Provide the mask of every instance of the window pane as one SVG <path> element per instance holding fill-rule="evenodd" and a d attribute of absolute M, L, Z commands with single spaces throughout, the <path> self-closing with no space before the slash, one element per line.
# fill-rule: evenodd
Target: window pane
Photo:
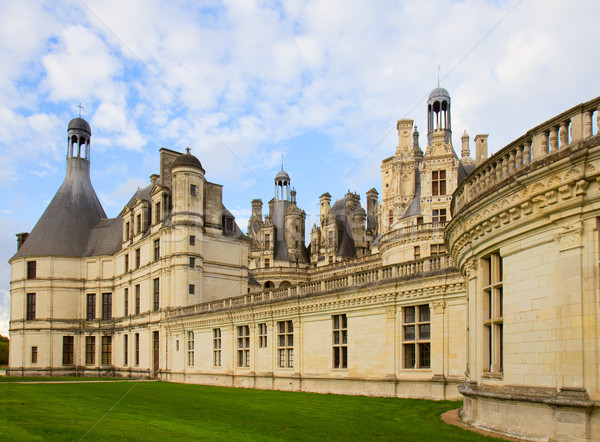
<path fill-rule="evenodd" d="M 409 325 L 411 326 L 404 326 L 404 340 L 411 341 L 415 340 L 415 326 L 413 325 Z"/>
<path fill-rule="evenodd" d="M 414 323 L 415 321 L 415 307 L 407 307 L 405 308 L 404 309 L 404 322 L 407 323 Z"/>
<path fill-rule="evenodd" d="M 404 344 L 404 368 L 414 368 L 415 366 L 415 348 L 414 344 Z"/>
<path fill-rule="evenodd" d="M 419 325 L 419 339 L 421 340 L 430 339 L 430 324 L 423 324 Z"/>

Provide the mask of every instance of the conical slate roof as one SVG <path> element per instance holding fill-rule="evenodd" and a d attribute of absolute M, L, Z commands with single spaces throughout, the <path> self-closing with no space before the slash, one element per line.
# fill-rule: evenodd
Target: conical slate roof
<path fill-rule="evenodd" d="M 13 259 L 31 256 L 83 256 L 91 229 L 106 215 L 91 184 L 89 172 L 89 161 L 83 158 L 73 157 L 67 159 L 67 173 L 64 181 L 38 222 L 21 247 L 13 257 Z"/>

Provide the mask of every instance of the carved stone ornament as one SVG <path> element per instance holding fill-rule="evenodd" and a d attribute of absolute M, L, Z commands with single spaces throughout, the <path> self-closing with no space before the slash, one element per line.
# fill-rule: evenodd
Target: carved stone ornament
<path fill-rule="evenodd" d="M 439 301 L 435 302 L 432 302 L 431 307 L 437 315 L 443 313 L 446 305 L 446 302 L 444 301 Z"/>
<path fill-rule="evenodd" d="M 558 245 L 559 251 L 563 251 L 575 248 L 582 247 L 582 239 L 583 229 L 581 225 L 574 225 L 564 226 L 561 231 L 556 234 L 556 238 Z"/>

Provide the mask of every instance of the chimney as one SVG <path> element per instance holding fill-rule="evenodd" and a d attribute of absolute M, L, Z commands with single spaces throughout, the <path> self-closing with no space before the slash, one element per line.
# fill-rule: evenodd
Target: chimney
<path fill-rule="evenodd" d="M 16 234 L 17 238 L 17 250 L 19 250 L 29 235 L 29 233 L 27 232 L 22 232 L 24 233 L 20 233 Z"/>
<path fill-rule="evenodd" d="M 477 167 L 486 160 L 488 155 L 487 151 L 487 147 L 488 134 L 477 134 L 474 140 L 476 147 L 476 157 L 475 159 Z"/>

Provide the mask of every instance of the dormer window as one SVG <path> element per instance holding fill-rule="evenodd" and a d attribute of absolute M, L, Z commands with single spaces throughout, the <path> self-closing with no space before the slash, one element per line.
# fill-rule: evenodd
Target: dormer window
<path fill-rule="evenodd" d="M 160 222 L 162 218 L 161 211 L 161 203 L 159 202 L 158 201 L 155 205 L 155 224 Z"/>
<path fill-rule="evenodd" d="M 141 232 L 142 228 L 142 219 L 141 214 L 138 214 L 136 217 L 136 234 L 138 234 Z"/>
<path fill-rule="evenodd" d="M 432 171 L 432 196 L 446 195 L 446 170 L 441 170 L 439 171 Z"/>
<path fill-rule="evenodd" d="M 125 241 L 129 241 L 130 237 L 130 231 L 131 233 L 130 227 L 130 223 L 128 222 L 126 222 L 125 227 Z"/>

